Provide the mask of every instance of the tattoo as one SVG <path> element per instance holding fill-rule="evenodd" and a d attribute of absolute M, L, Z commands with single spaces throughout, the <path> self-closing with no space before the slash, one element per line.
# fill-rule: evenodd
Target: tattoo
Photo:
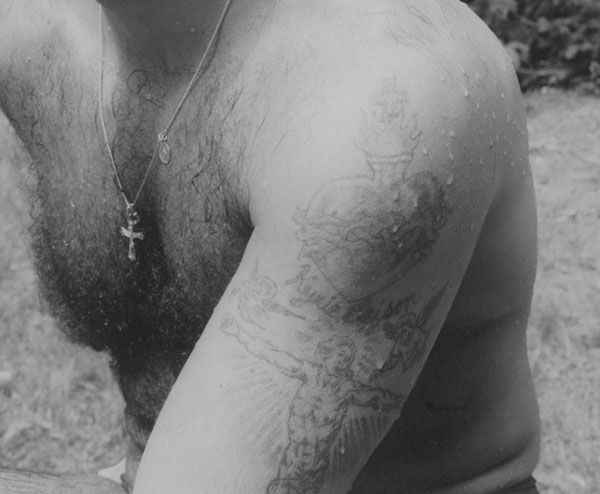
<path fill-rule="evenodd" d="M 286 282 L 286 285 L 293 285 L 297 287 L 300 296 L 290 299 L 291 306 L 302 307 L 306 305 L 313 305 L 317 307 L 327 316 L 333 318 L 339 318 L 346 323 L 356 323 L 369 324 L 379 321 L 385 321 L 408 311 L 410 307 L 418 302 L 418 297 L 414 294 L 393 300 L 385 299 L 379 301 L 377 306 L 372 297 L 366 297 L 354 302 L 349 305 L 343 298 L 336 295 L 329 298 L 317 292 L 312 290 L 312 284 L 316 279 L 315 275 L 308 278 L 310 271 L 310 265 L 304 265 L 296 277 Z"/>
<path fill-rule="evenodd" d="M 302 265 L 299 275 L 285 282 L 285 284 L 295 286 L 299 296 L 291 298 L 290 303 L 295 307 L 302 307 L 308 305 L 316 306 L 326 314 L 331 317 L 337 317 L 341 312 L 343 306 L 347 305 L 345 300 L 337 295 L 330 297 L 317 291 L 314 287 L 318 281 L 318 277 L 311 273 L 311 266 L 307 264 Z"/>
<path fill-rule="evenodd" d="M 342 317 L 343 321 L 347 323 L 355 323 L 370 324 L 380 321 L 386 321 L 400 315 L 407 313 L 412 305 L 414 305 L 419 301 L 415 293 L 408 296 L 394 300 L 383 300 L 379 302 L 379 307 L 375 307 L 373 301 L 369 298 L 364 299 L 354 304 L 352 304 Z"/>
<path fill-rule="evenodd" d="M 250 280 L 242 283 L 241 286 L 234 289 L 233 294 L 238 296 L 238 310 L 242 318 L 247 322 L 261 329 L 266 329 L 273 321 L 273 317 L 276 313 L 281 316 L 292 317 L 303 320 L 305 319 L 303 316 L 296 314 L 283 306 L 276 301 L 277 289 L 275 282 L 267 277 L 262 276 L 258 276 L 255 269 Z"/>
<path fill-rule="evenodd" d="M 229 313 L 221 323 L 220 330 L 234 339 L 246 352 L 297 383 L 297 387 L 286 410 L 285 433 L 287 437 L 274 478 L 268 484 L 266 494 L 317 494 L 334 473 L 346 472 L 349 464 L 359 459 L 371 437 L 381 437 L 406 400 L 406 395 L 391 392 L 375 381 L 396 370 L 405 373 L 417 365 L 427 351 L 432 328 L 431 319 L 446 293 L 446 284 L 422 306 L 420 297 L 415 294 L 393 301 L 385 301 L 380 304 L 384 309 L 369 310 L 364 300 L 363 313 L 347 310 L 345 323 L 358 326 L 357 331 L 349 336 L 335 328 L 334 319 L 323 315 L 310 318 L 298 315 L 278 302 L 278 288 L 274 280 L 257 274 L 256 268 L 250 278 L 234 289 L 239 317 Z M 247 331 L 245 325 L 263 330 L 290 325 L 295 320 L 302 320 L 296 331 L 300 344 L 310 346 L 311 351 L 298 351 L 283 349 L 259 333 Z M 351 412 L 358 409 L 378 412 L 364 416 Z M 375 355 L 385 355 L 383 362 L 377 363 Z"/>
<path fill-rule="evenodd" d="M 340 441 L 345 421 L 352 407 L 365 408 L 382 412 L 399 411 L 407 397 L 360 381 L 352 369 L 356 356 L 356 349 L 353 340 L 333 337 L 321 340 L 318 344 L 312 361 L 279 349 L 269 342 L 248 333 L 232 318 L 226 318 L 220 329 L 232 337 L 250 354 L 277 369 L 286 376 L 299 381 L 299 385 L 288 409 L 287 426 L 288 442 L 283 453 L 276 476 L 268 485 L 266 494 L 317 494 L 324 483 L 332 464 L 334 445 Z"/>
<path fill-rule="evenodd" d="M 302 244 L 299 259 L 308 260 L 296 280 L 300 297 L 294 301 L 296 305 L 316 302 L 321 306 L 329 304 L 325 295 L 317 292 L 314 281 L 320 274 L 346 302 L 354 302 L 380 292 L 394 283 L 431 255 L 432 249 L 451 212 L 441 185 L 434 175 L 428 171 L 407 175 L 422 134 L 418 129 L 416 116 L 406 117 L 406 95 L 396 90 L 395 81 L 390 81 L 372 101 L 369 115 L 365 117 L 362 140 L 356 144 L 365 154 L 370 174 L 345 178 L 330 182 L 317 191 L 306 209 L 299 209 L 293 218 L 299 226 L 297 237 Z"/>
<path fill-rule="evenodd" d="M 366 165 L 364 174 L 332 181 L 317 191 L 305 209 L 298 209 L 293 217 L 298 229 L 300 272 L 285 283 L 295 295 L 287 302 L 279 302 L 277 283 L 255 272 L 232 292 L 237 298 L 237 316 L 230 314 L 223 320 L 221 331 L 233 338 L 246 352 L 298 384 L 287 409 L 286 425 L 287 435 L 275 477 L 268 484 L 265 494 L 318 494 L 335 472 L 347 471 L 349 465 L 364 456 L 371 433 L 358 422 L 397 417 L 406 399 L 405 395 L 391 392 L 375 381 L 396 372 L 405 374 L 422 360 L 427 351 L 433 326 L 430 320 L 446 293 L 446 284 L 425 303 L 416 293 L 392 300 L 385 291 L 429 256 L 451 212 L 440 183 L 431 172 L 408 173 L 421 137 L 416 116 L 406 116 L 406 96 L 396 89 L 395 81 L 389 81 L 372 100 L 357 147 L 364 152 Z M 279 348 L 276 340 L 261 336 L 278 327 L 286 327 L 305 348 L 301 351 Z M 319 314 L 300 311 L 305 306 L 319 308 Z M 382 437 L 384 427 L 375 425 L 376 437 Z M 246 331 L 245 323 L 266 332 Z M 354 457 L 343 457 L 346 446 Z M 361 417 L 356 409 L 370 411 Z M 355 331 L 347 332 L 347 326 L 353 326 Z"/>
<path fill-rule="evenodd" d="M 382 328 L 385 335 L 393 344 L 388 357 L 382 367 L 371 375 L 370 382 L 384 374 L 394 370 L 400 365 L 403 372 L 405 373 L 418 364 L 426 352 L 431 331 L 430 318 L 438 307 L 445 293 L 447 284 L 439 290 L 418 314 L 407 310 L 392 322 L 387 321 L 383 323 Z"/>

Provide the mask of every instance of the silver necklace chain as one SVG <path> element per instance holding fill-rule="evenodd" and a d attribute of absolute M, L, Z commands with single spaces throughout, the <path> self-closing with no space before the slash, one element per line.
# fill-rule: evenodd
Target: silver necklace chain
<path fill-rule="evenodd" d="M 99 117 L 103 135 L 114 176 L 114 182 L 126 205 L 127 227 L 120 227 L 121 234 L 129 239 L 129 251 L 128 256 L 131 261 L 137 261 L 134 240 L 142 240 L 145 235 L 141 232 L 135 232 L 134 228 L 141 218 L 135 208 L 136 204 L 143 190 L 152 169 L 158 158 L 165 165 L 170 164 L 171 152 L 168 142 L 168 135 L 184 104 L 198 80 L 202 69 L 218 35 L 230 6 L 233 0 L 227 0 L 213 33 L 191 79 L 183 93 L 177 106 L 165 129 L 159 133 L 153 153 L 142 180 L 131 202 L 127 196 L 123 187 L 121 178 L 118 171 L 108 136 L 103 114 L 103 108 L 105 45 L 103 18 L 103 9 L 99 5 L 100 43 L 101 47 L 100 60 L 100 71 L 98 95 Z"/>

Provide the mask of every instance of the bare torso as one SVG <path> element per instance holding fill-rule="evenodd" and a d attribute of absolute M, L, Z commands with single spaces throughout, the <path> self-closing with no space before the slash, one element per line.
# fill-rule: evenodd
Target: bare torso
<path fill-rule="evenodd" d="M 327 105 L 313 88 L 328 84 L 319 78 L 321 64 L 333 63 L 327 54 L 316 54 L 301 43 L 293 44 L 289 25 L 296 14 L 279 8 L 260 30 L 256 19 L 248 19 L 249 45 L 225 36 L 211 65 L 192 92 L 171 132 L 172 161 L 153 170 L 139 204 L 144 240 L 137 243 L 138 262 L 127 260 L 127 240 L 118 231 L 124 224 L 123 202 L 115 187 L 98 116 L 98 38 L 95 21 L 96 4 L 89 2 L 71 17 L 50 16 L 50 23 L 33 21 L 32 34 L 0 63 L 0 104 L 30 153 L 39 185 L 34 194 L 34 242 L 43 289 L 74 339 L 111 353 L 127 405 L 128 427 L 134 442 L 143 447 L 168 392 L 237 267 L 253 228 L 249 197 L 262 191 L 248 179 L 280 146 L 294 153 L 310 136 L 310 123 L 303 114 L 291 115 L 287 107 L 317 108 Z M 450 6 L 446 17 L 433 17 L 427 29 L 458 33 L 446 42 L 463 50 L 456 60 L 445 59 L 439 46 L 426 47 L 427 56 L 437 58 L 440 82 L 472 99 L 480 118 L 472 139 L 489 147 L 491 179 L 495 181 L 495 195 L 461 286 L 429 359 L 398 420 L 359 475 L 352 494 L 487 492 L 519 481 L 531 474 L 537 460 L 538 438 L 537 407 L 526 354 L 525 332 L 535 270 L 535 210 L 524 123 L 514 86 L 500 82 L 488 94 L 482 87 L 496 76 L 504 78 L 509 63 L 472 42 L 467 35 L 475 21 L 455 5 Z M 110 142 L 127 191 L 134 194 L 146 169 L 156 134 L 169 121 L 190 71 L 172 73 L 148 60 L 139 60 L 108 51 L 103 101 Z M 439 134 L 449 136 L 457 120 L 453 114 L 439 114 Z M 334 23 L 330 29 L 352 48 L 353 38 Z M 408 34 L 400 51 L 420 50 Z M 398 8 L 398 15 L 411 15 L 409 9 Z M 360 16 L 350 16 L 347 21 L 351 26 Z M 327 34 L 313 43 L 328 43 Z M 309 15 L 304 27 L 314 25 Z"/>

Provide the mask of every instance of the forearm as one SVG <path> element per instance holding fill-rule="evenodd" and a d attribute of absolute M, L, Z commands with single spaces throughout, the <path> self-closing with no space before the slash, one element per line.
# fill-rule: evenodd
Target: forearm
<path fill-rule="evenodd" d="M 0 493 L 5 494 L 126 494 L 126 491 L 118 484 L 110 480 L 94 475 L 56 475 L 19 470 L 0 469 Z"/>

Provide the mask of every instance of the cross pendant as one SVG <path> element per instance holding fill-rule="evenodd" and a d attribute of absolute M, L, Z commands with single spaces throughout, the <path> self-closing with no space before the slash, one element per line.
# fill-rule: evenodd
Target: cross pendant
<path fill-rule="evenodd" d="M 127 214 L 127 228 L 121 227 L 120 231 L 123 236 L 129 239 L 129 246 L 128 257 L 131 262 L 136 261 L 137 258 L 135 250 L 134 240 L 141 240 L 144 238 L 144 234 L 141 232 L 135 232 L 134 229 L 135 225 L 139 222 L 139 214 L 132 209 L 128 207 Z"/>

